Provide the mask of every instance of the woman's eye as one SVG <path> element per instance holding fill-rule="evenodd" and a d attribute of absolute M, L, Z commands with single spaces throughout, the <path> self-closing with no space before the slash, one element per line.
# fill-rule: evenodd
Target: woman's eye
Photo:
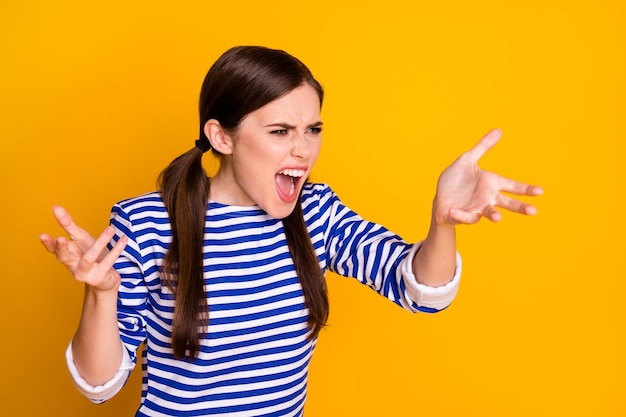
<path fill-rule="evenodd" d="M 287 134 L 287 130 L 285 129 L 278 129 L 270 132 L 272 134 L 280 135 L 284 135 Z"/>

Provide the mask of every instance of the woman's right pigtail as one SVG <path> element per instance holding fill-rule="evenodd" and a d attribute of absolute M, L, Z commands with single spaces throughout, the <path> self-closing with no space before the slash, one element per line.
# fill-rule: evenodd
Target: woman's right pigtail
<path fill-rule="evenodd" d="M 290 215 L 283 219 L 284 229 L 288 245 L 303 292 L 305 303 L 309 310 L 308 323 L 311 329 L 309 339 L 315 339 L 322 328 L 326 325 L 329 314 L 329 301 L 325 278 L 322 272 L 317 255 L 313 246 L 302 210 L 301 200 L 298 200 L 294 209 Z"/>
<path fill-rule="evenodd" d="M 181 359 L 188 355 L 191 361 L 196 357 L 199 347 L 199 329 L 206 331 L 208 324 L 208 306 L 204 286 L 203 245 L 205 221 L 209 192 L 209 180 L 202 166 L 202 151 L 195 147 L 189 151 L 175 159 L 159 176 L 159 188 L 168 214 L 172 232 L 172 241 L 163 261 L 161 272 L 163 281 L 175 293 L 175 306 L 172 327 L 172 345 L 174 356 Z"/>

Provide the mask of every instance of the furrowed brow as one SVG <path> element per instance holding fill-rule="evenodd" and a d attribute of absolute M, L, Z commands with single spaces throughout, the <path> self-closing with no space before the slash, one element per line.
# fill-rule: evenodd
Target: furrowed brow
<path fill-rule="evenodd" d="M 275 123 L 271 123 L 267 125 L 263 126 L 267 128 L 274 127 L 279 127 L 285 129 L 295 129 L 295 126 L 290 125 L 290 124 L 279 122 Z"/>

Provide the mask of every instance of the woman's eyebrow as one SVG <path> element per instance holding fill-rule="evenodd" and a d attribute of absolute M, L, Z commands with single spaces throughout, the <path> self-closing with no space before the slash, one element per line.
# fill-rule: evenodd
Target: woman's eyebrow
<path fill-rule="evenodd" d="M 297 127 L 290 124 L 282 122 L 274 122 L 276 123 L 271 123 L 263 126 L 266 127 L 281 127 L 287 129 L 294 129 Z M 323 122 L 319 121 L 317 121 L 307 126 L 307 128 L 319 127 L 323 125 Z"/>

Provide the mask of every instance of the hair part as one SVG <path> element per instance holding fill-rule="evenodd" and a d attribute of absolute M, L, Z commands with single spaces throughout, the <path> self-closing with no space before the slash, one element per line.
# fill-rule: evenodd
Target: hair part
<path fill-rule="evenodd" d="M 161 272 L 163 281 L 176 295 L 172 332 L 172 347 L 175 357 L 194 359 L 200 348 L 199 337 L 208 331 L 209 312 L 204 283 L 203 241 L 210 190 L 210 181 L 202 166 L 202 152 L 196 147 L 175 159 L 159 176 L 158 186 L 168 213 L 172 231 L 172 241 L 163 261 Z M 204 127 L 207 120 L 216 119 L 227 133 L 234 134 L 242 121 L 247 115 L 306 83 L 312 86 L 318 94 L 321 106 L 324 94 L 321 86 L 304 64 L 296 58 L 283 51 L 257 46 L 240 46 L 229 49 L 215 62 L 206 75 L 201 90 L 199 103 L 200 123 L 200 138 L 205 140 Z M 303 292 L 305 303 L 309 310 L 308 323 L 311 329 L 308 337 L 314 339 L 326 323 L 329 312 L 328 295 L 324 277 L 303 216 L 300 198 L 294 209 L 283 221 L 286 239 Z M 219 158 L 219 153 L 212 149 Z"/>

